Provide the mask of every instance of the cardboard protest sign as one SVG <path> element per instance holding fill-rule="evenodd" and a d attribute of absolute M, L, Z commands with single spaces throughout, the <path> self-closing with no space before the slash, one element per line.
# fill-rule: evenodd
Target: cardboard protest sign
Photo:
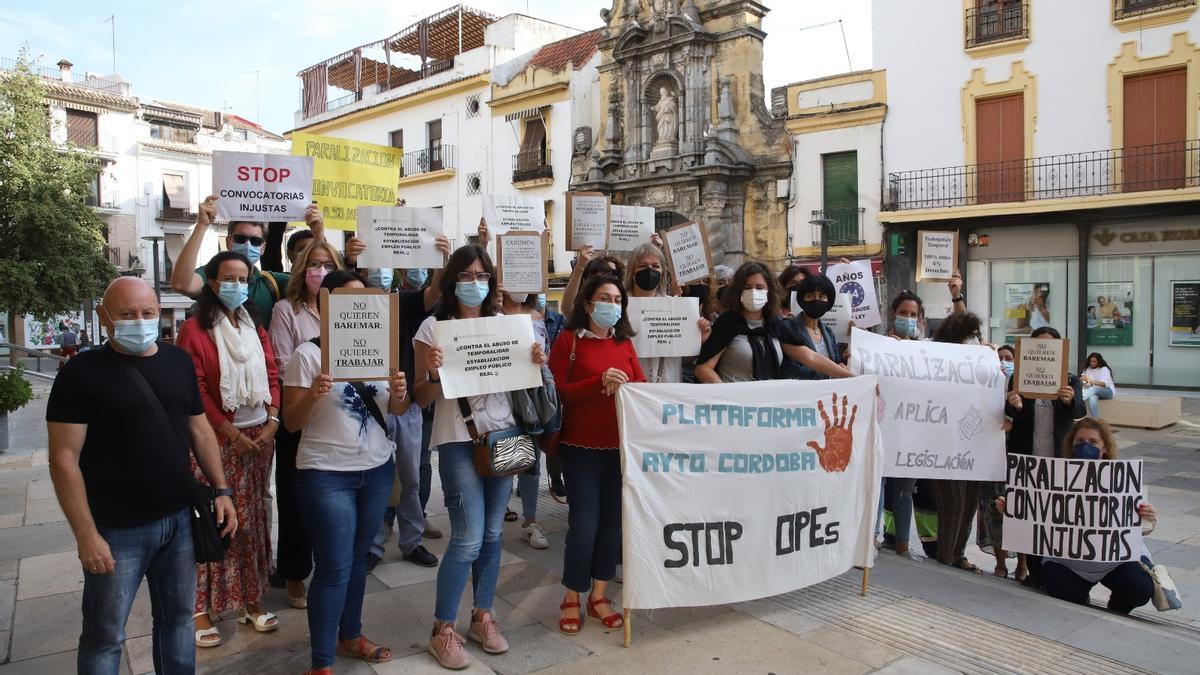
<path fill-rule="evenodd" d="M 874 378 L 862 377 L 838 380 L 736 383 L 699 386 L 684 384 L 625 384 L 618 390 L 617 406 L 622 458 L 623 607 L 640 609 L 723 604 L 776 595 L 824 581 L 857 565 L 869 568 L 874 563 L 873 528 L 879 487 L 882 450 L 874 414 Z"/>
<path fill-rule="evenodd" d="M 653 207 L 647 207 L 612 205 L 610 213 L 611 219 L 607 242 L 604 248 L 611 251 L 631 251 L 641 244 L 649 242 L 654 232 L 656 211 Z"/>
<path fill-rule="evenodd" d="M 1137 510 L 1143 502 L 1141 460 L 1097 460 L 1050 458 L 1027 455 L 1008 454 L 1007 459 L 1007 482 L 1004 498 L 1003 541 L 1005 550 L 1055 558 L 1090 561 L 1101 563 L 1138 560 L 1142 549 L 1142 520 Z"/>
<path fill-rule="evenodd" d="M 529 315 L 514 315 L 438 322 L 434 325 L 434 340 L 443 351 L 443 365 L 438 372 L 445 398 L 449 399 L 532 388 L 542 386 L 541 367 L 532 362 L 533 328 Z"/>
<path fill-rule="evenodd" d="M 640 358 L 667 357 L 693 357 L 699 355 L 701 343 L 699 325 L 699 300 L 693 297 L 657 297 L 649 298 L 629 297 L 628 302 L 628 313 L 631 326 L 636 334 L 633 339 L 635 351 Z"/>
<path fill-rule="evenodd" d="M 830 309 L 819 321 L 831 329 L 839 343 L 848 343 L 850 335 L 852 297 L 846 293 L 838 293 Z"/>
<path fill-rule="evenodd" d="M 949 281 L 958 267 L 958 231 L 922 231 L 917 232 L 918 251 L 916 277 L 917 281 Z"/>
<path fill-rule="evenodd" d="M 568 192 L 566 218 L 567 250 L 576 250 L 589 245 L 599 250 L 605 247 L 608 237 L 610 197 L 600 192 Z"/>
<path fill-rule="evenodd" d="M 839 294 L 846 294 L 850 296 L 850 303 L 851 318 L 857 327 L 865 329 L 873 327 L 881 323 L 878 299 L 870 260 L 860 260 L 845 264 L 837 264 L 829 265 L 827 275 Z"/>
<path fill-rule="evenodd" d="M 399 316 L 398 295 L 386 293 L 381 289 L 363 289 L 341 288 L 330 293 L 328 289 L 322 289 L 319 298 L 321 324 L 322 373 L 328 374 L 336 381 L 361 381 L 386 379 L 400 368 L 399 347 Z"/>
<path fill-rule="evenodd" d="M 540 232 L 544 229 L 545 213 L 544 200 L 516 195 L 487 195 L 481 199 L 482 215 L 491 236 L 497 236 L 512 231 Z"/>
<path fill-rule="evenodd" d="M 710 276 L 712 268 L 711 256 L 704 225 L 697 222 L 688 222 L 667 230 L 663 234 L 667 257 L 670 263 L 675 283 L 682 285 L 706 279 Z"/>
<path fill-rule="evenodd" d="M 355 230 L 357 225 L 357 206 L 395 206 L 396 192 L 401 170 L 402 149 L 325 136 L 297 132 L 292 134 L 292 155 L 313 157 L 313 198 L 321 206 L 326 228 L 340 230 Z"/>
<path fill-rule="evenodd" d="M 359 268 L 442 268 L 445 261 L 444 254 L 435 248 L 435 238 L 444 232 L 442 208 L 386 207 L 379 206 L 359 206 L 357 235 L 368 247 L 359 257 L 357 263 Z"/>
<path fill-rule="evenodd" d="M 497 236 L 497 254 L 496 267 L 498 271 L 498 284 L 510 293 L 545 293 L 548 289 L 548 254 L 546 241 L 539 232 L 513 232 Z"/>
<path fill-rule="evenodd" d="M 217 196 L 218 218 L 228 221 L 239 219 L 257 221 L 302 220 L 306 209 L 313 199 L 313 163 L 311 159 L 274 154 L 214 151 L 212 158 L 213 193 Z"/>
<path fill-rule="evenodd" d="M 1028 398 L 1037 398 L 1050 399 L 1057 398 L 1059 389 L 1067 384 L 1068 380 L 1069 339 L 1018 337 L 1016 341 L 1016 356 L 1014 366 L 1014 390 L 1019 394 Z"/>
<path fill-rule="evenodd" d="M 884 476 L 985 481 L 1002 481 L 1005 473 L 1003 419 L 1005 377 L 994 349 L 984 346 L 895 339 L 854 328 L 852 332 L 850 370 L 857 374 L 875 375 L 879 377 L 881 426 L 885 449 Z"/>

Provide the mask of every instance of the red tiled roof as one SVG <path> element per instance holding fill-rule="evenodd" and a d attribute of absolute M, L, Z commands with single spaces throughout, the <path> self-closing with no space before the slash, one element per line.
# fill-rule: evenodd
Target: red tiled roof
<path fill-rule="evenodd" d="M 552 43 L 541 48 L 530 61 L 530 65 L 555 72 L 561 70 L 570 62 L 575 70 L 579 70 L 591 57 L 597 51 L 597 43 L 603 36 L 604 29 L 598 29 Z"/>

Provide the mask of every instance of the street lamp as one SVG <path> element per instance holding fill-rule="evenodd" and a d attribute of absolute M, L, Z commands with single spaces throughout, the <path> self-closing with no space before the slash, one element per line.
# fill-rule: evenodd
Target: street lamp
<path fill-rule="evenodd" d="M 828 230 L 830 226 L 838 222 L 836 219 L 824 218 L 809 220 L 810 224 L 820 227 L 821 231 L 821 274 L 825 275 L 827 271 L 828 247 Z"/>
<path fill-rule="evenodd" d="M 153 280 L 156 297 L 161 304 L 160 277 L 159 244 L 164 240 L 164 236 L 145 236 L 141 239 L 152 242 L 153 268 Z"/>

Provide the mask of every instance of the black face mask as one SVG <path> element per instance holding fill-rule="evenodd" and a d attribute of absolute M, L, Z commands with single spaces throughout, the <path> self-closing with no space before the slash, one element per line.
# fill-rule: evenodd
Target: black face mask
<path fill-rule="evenodd" d="M 701 284 L 697 284 L 693 285 L 685 286 L 685 297 L 693 297 L 698 298 L 701 308 L 703 308 L 708 299 L 708 293 L 709 289 L 707 285 Z"/>
<path fill-rule="evenodd" d="M 636 272 L 634 276 L 635 284 L 641 289 L 645 291 L 652 291 L 658 288 L 661 280 L 661 272 L 652 268 L 646 268 Z"/>
<path fill-rule="evenodd" d="M 818 319 L 825 315 L 830 309 L 832 305 L 831 301 L 813 299 L 815 300 L 799 301 L 799 304 L 805 315 L 814 319 Z"/>

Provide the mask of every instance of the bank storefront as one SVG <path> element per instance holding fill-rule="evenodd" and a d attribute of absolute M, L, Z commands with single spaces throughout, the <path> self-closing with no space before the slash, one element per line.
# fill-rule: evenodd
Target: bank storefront
<path fill-rule="evenodd" d="M 1130 219 L 1118 224 L 1006 225 L 965 230 L 968 309 L 983 317 L 992 343 L 1015 343 L 1015 338 L 1043 325 L 1053 326 L 1073 341 L 1072 354 L 1078 353 L 1078 340 L 1085 340 L 1088 352 L 1100 352 L 1114 371 L 1117 385 L 1200 388 L 1200 217 Z M 1083 365 L 1072 363 L 1074 373 Z"/>

